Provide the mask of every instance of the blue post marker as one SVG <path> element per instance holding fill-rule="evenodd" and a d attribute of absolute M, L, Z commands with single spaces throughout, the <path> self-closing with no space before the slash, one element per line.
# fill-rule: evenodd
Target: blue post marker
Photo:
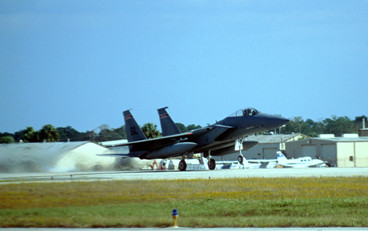
<path fill-rule="evenodd" d="M 175 209 L 172 211 L 172 215 L 174 222 L 174 226 L 172 227 L 177 228 L 178 228 L 177 222 L 178 216 L 178 211 L 179 210 Z"/>

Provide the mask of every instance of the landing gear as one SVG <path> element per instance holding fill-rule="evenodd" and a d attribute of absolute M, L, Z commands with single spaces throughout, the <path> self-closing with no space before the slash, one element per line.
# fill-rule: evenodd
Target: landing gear
<path fill-rule="evenodd" d="M 187 167 L 186 161 L 183 159 L 179 162 L 179 170 L 181 171 L 185 171 Z"/>
<path fill-rule="evenodd" d="M 216 164 L 215 160 L 211 158 L 208 163 L 208 166 L 210 170 L 214 170 L 216 168 Z"/>
<path fill-rule="evenodd" d="M 208 160 L 208 164 L 209 170 L 214 170 L 216 167 L 216 162 L 215 160 L 211 158 L 211 153 L 210 155 L 211 151 L 208 152 L 208 158 L 207 156 Z"/>
<path fill-rule="evenodd" d="M 243 148 L 243 144 L 244 138 L 239 139 L 237 140 L 235 145 L 237 145 L 239 146 L 235 148 L 238 149 L 239 149 L 239 157 L 238 155 L 237 160 L 244 168 L 244 157 L 242 153 Z"/>
<path fill-rule="evenodd" d="M 238 162 L 243 165 L 243 162 L 244 158 L 242 154 L 240 154 L 237 159 Z"/>

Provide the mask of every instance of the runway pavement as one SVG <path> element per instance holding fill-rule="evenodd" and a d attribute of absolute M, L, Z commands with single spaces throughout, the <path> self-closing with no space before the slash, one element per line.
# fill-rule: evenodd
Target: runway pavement
<path fill-rule="evenodd" d="M 268 178 L 277 177 L 329 177 L 340 176 L 344 177 L 361 176 L 368 177 L 368 168 L 314 168 L 298 169 L 288 168 L 276 169 L 246 169 L 224 170 L 217 170 L 211 171 L 207 170 L 201 171 L 187 171 L 183 172 L 177 171 L 120 171 L 80 172 L 58 173 L 8 173 L 0 174 L 0 184 L 18 183 L 27 182 L 49 182 L 82 181 L 116 180 L 164 180 L 187 179 L 208 179 L 231 178 L 264 177 Z"/>

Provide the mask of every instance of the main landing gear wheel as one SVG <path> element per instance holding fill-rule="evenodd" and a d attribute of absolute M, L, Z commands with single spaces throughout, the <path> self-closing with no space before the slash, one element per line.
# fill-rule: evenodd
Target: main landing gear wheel
<path fill-rule="evenodd" d="M 240 164 L 243 164 L 243 156 L 239 155 L 237 159 Z"/>
<path fill-rule="evenodd" d="M 184 159 L 182 159 L 179 163 L 179 170 L 181 171 L 185 171 L 187 166 L 187 165 Z"/>
<path fill-rule="evenodd" d="M 208 166 L 210 170 L 214 170 L 216 168 L 216 164 L 215 160 L 211 158 L 208 164 Z"/>

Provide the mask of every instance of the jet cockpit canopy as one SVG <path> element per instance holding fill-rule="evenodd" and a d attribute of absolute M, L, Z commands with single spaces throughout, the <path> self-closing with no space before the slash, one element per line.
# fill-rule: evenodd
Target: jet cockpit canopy
<path fill-rule="evenodd" d="M 237 111 L 230 115 L 230 116 L 234 117 L 245 116 L 252 116 L 257 114 L 260 112 L 257 109 L 253 108 L 248 108 L 244 109 L 241 109 Z"/>

